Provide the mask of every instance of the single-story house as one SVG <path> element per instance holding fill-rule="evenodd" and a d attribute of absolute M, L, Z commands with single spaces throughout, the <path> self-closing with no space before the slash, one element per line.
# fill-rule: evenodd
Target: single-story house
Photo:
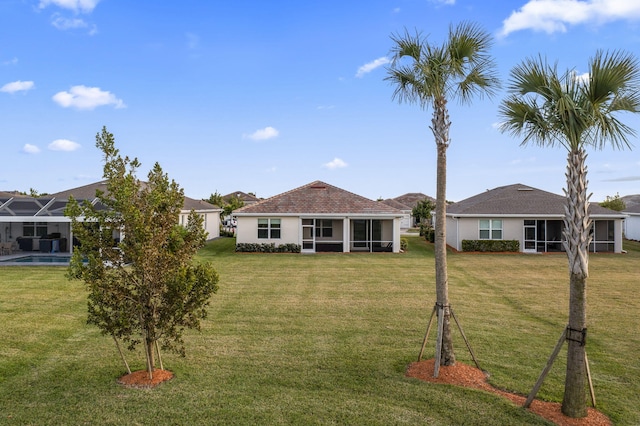
<path fill-rule="evenodd" d="M 229 203 L 232 198 L 236 198 L 243 202 L 244 206 L 245 206 L 257 203 L 261 199 L 250 193 L 246 193 L 241 191 L 236 191 L 222 196 L 222 198 L 225 203 Z"/>
<path fill-rule="evenodd" d="M 462 250 L 462 241 L 483 239 L 504 240 L 517 240 L 520 244 L 520 250 L 525 253 L 536 252 L 557 252 L 564 251 L 562 244 L 563 237 L 565 197 L 521 184 L 514 184 L 493 189 L 447 206 L 446 221 L 447 244 L 457 250 Z M 600 206 L 596 203 L 590 203 L 589 213 L 593 223 L 593 238 L 589 248 L 591 252 L 605 252 L 622 253 L 622 224 L 627 215 Z"/>
<path fill-rule="evenodd" d="M 634 204 L 629 206 L 622 212 L 629 216 L 625 219 L 624 226 L 624 234 L 627 239 L 635 240 L 640 242 L 640 204 Z"/>
<path fill-rule="evenodd" d="M 402 212 L 381 202 L 368 199 L 320 181 L 316 181 L 306 185 L 238 209 L 233 213 L 237 220 L 236 244 L 250 243 L 257 244 L 265 243 L 278 245 L 289 244 L 299 244 L 302 253 L 329 252 L 362 252 L 385 251 L 400 252 L 400 224 Z"/>
<path fill-rule="evenodd" d="M 403 225 L 400 226 L 403 228 L 408 228 L 412 227 L 417 226 L 416 220 L 413 216 L 412 212 L 414 207 L 418 206 L 418 203 L 424 201 L 425 199 L 431 201 L 435 206 L 436 199 L 423 193 L 415 192 L 413 193 L 407 193 L 403 195 L 385 201 L 390 201 L 389 205 L 399 208 L 393 203 L 398 203 L 401 205 L 406 206 L 405 208 L 401 209 L 408 217 L 403 218 Z"/>
<path fill-rule="evenodd" d="M 400 225 L 401 229 L 406 229 L 411 228 L 414 222 L 412 214 L 412 207 L 406 205 L 393 199 L 386 199 L 381 201 L 389 206 L 390 206 L 401 211 L 402 215 Z"/>
<path fill-rule="evenodd" d="M 81 202 L 87 200 L 94 204 L 98 202 L 95 195 L 97 189 L 106 190 L 106 183 L 103 181 L 40 197 L 21 196 L 14 193 L 0 192 L 0 242 L 11 243 L 11 250 L 50 252 L 54 251 L 65 252 L 72 252 L 73 231 L 70 218 L 63 215 L 70 196 Z M 188 215 L 192 209 L 202 216 L 204 220 L 203 226 L 208 233 L 209 240 L 220 236 L 220 215 L 221 209 L 204 201 L 185 197 L 184 205 L 179 218 L 179 223 L 186 225 Z"/>

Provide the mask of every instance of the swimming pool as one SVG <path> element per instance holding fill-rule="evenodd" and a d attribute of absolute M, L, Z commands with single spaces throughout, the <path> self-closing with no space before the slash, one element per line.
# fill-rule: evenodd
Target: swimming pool
<path fill-rule="evenodd" d="M 60 265 L 68 265 L 70 261 L 70 256 L 64 255 L 59 255 L 55 256 L 51 255 L 25 255 L 27 256 L 14 257 L 6 259 L 0 260 L 0 264 L 30 264 L 37 265 L 35 264 L 53 265 L 51 264 Z"/>

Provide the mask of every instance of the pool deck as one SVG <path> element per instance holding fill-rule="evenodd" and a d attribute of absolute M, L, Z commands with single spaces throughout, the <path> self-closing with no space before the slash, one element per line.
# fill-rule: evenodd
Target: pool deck
<path fill-rule="evenodd" d="M 22 251 L 20 252 L 15 252 L 9 255 L 4 255 L 0 256 L 0 267 L 5 266 L 60 266 L 65 267 L 69 264 L 65 262 L 18 262 L 14 260 L 25 257 L 57 257 L 66 258 L 70 256 L 70 253 L 50 253 Z"/>

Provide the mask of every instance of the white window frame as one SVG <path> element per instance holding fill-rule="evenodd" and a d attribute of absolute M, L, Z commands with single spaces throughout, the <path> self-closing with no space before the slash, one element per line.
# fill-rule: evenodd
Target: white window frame
<path fill-rule="evenodd" d="M 258 222 L 257 235 L 258 239 L 281 239 L 281 219 L 277 218 L 258 218 Z"/>
<path fill-rule="evenodd" d="M 478 223 L 478 236 L 480 240 L 503 240 L 503 221 L 499 219 L 480 219 Z M 482 234 L 485 233 L 485 236 Z"/>

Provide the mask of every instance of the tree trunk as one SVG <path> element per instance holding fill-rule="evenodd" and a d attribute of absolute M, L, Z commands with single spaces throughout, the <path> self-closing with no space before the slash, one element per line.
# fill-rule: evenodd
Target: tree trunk
<path fill-rule="evenodd" d="M 562 412 L 567 416 L 575 418 L 587 416 L 586 397 L 586 363 L 585 359 L 586 329 L 586 289 L 588 274 L 589 245 L 590 241 L 589 230 L 592 224 L 588 214 L 589 198 L 587 191 L 587 172 L 585 164 L 586 156 L 585 151 L 581 148 L 572 150 L 568 155 L 567 178 L 567 188 L 565 192 L 567 203 L 565 210 L 565 247 L 568 257 L 570 282 L 569 318 L 567 334 L 568 348 L 564 395 L 562 405 Z"/>
<path fill-rule="evenodd" d="M 444 319 L 441 350 L 440 365 L 455 365 L 455 359 L 451 331 L 448 289 L 447 255 L 446 248 L 446 191 L 447 167 L 446 152 L 449 145 L 449 130 L 450 124 L 445 98 L 440 98 L 435 101 L 431 128 L 436 140 L 437 150 L 436 218 L 434 242 L 435 246 L 436 298 L 437 305 L 443 308 L 443 319 Z"/>

